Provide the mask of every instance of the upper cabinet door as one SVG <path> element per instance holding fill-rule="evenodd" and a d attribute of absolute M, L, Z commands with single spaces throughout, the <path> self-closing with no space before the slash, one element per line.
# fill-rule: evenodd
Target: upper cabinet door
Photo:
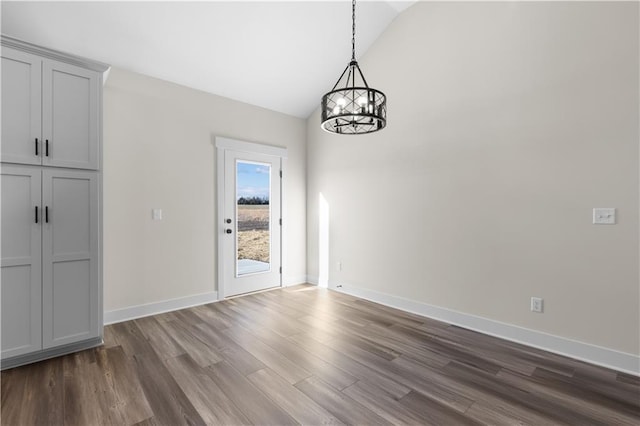
<path fill-rule="evenodd" d="M 41 84 L 42 60 L 36 56 L 6 47 L 2 47 L 1 52 L 2 60 L 1 64 L 2 74 L 1 81 L 2 89 L 1 103 L 2 113 L 1 134 L 2 142 L 0 156 L 2 162 L 25 164 L 41 164 L 42 152 L 41 139 Z"/>
<path fill-rule="evenodd" d="M 44 150 L 43 165 L 74 168 L 97 170 L 99 165 L 99 133 L 100 129 L 99 90 L 101 82 L 99 73 L 71 65 L 51 60 L 43 60 L 43 86 L 42 99 Z"/>

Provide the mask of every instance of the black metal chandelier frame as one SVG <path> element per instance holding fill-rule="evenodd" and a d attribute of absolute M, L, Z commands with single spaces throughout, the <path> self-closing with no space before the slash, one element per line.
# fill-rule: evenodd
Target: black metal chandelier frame
<path fill-rule="evenodd" d="M 363 134 L 375 132 L 383 129 L 386 125 L 386 95 L 382 92 L 369 86 L 355 58 L 355 0 L 352 0 L 352 58 L 331 91 L 322 96 L 322 128 L 329 132 L 340 134 Z"/>

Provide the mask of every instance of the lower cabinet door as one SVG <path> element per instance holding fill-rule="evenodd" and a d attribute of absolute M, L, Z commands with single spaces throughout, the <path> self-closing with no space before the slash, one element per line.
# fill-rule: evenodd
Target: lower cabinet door
<path fill-rule="evenodd" d="M 41 322 L 41 230 L 42 212 L 40 208 L 41 196 L 41 173 L 39 169 L 20 166 L 0 165 L 1 223 L 1 290 L 1 355 L 3 359 L 38 351 L 42 348 Z"/>
<path fill-rule="evenodd" d="M 42 238 L 43 298 L 42 308 L 43 316 L 43 348 L 49 348 L 72 343 L 100 336 L 99 253 L 99 216 L 98 175 L 93 172 L 45 170 L 42 178 L 44 218 Z"/>

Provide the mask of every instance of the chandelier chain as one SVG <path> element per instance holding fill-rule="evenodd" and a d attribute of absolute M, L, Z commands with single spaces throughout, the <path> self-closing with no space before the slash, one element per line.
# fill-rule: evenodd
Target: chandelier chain
<path fill-rule="evenodd" d="M 356 0 L 352 0 L 352 61 L 355 61 L 355 10 Z"/>

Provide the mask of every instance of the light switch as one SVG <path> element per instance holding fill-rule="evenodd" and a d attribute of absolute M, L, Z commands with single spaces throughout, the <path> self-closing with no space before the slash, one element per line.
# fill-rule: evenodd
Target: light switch
<path fill-rule="evenodd" d="M 162 209 L 159 209 L 155 208 L 157 209 L 152 209 L 152 219 L 155 220 L 162 220 Z"/>
<path fill-rule="evenodd" d="M 611 225 L 616 223 L 616 208 L 593 208 L 593 224 L 609 224 Z"/>

